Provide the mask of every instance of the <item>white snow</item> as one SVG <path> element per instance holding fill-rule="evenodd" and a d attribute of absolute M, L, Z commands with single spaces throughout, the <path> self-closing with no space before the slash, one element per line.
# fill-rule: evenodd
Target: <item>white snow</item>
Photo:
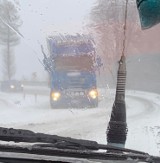
<path fill-rule="evenodd" d="M 100 103 L 98 108 L 94 109 L 77 109 L 73 108 L 67 109 L 51 109 L 49 105 L 49 97 L 46 93 L 46 95 L 25 94 L 21 93 L 0 93 L 0 123 L 2 127 L 7 127 L 20 128 L 32 130 L 36 132 L 43 132 L 51 134 L 56 134 L 62 136 L 67 136 L 76 138 L 80 138 L 94 140 L 100 143 L 106 143 L 106 131 L 114 98 L 114 90 L 102 89 L 104 90 L 100 90 Z M 153 155 L 160 155 L 159 150 L 160 152 L 160 122 L 159 118 L 160 114 L 160 95 L 152 93 L 136 91 L 127 91 L 126 94 L 127 118 L 128 128 L 128 134 L 127 138 L 126 147 L 147 152 Z"/>

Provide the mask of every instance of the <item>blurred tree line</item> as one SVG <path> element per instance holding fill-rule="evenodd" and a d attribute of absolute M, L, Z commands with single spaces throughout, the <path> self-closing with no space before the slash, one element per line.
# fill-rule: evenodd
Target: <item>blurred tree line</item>
<path fill-rule="evenodd" d="M 18 35 L 19 31 L 18 30 L 19 28 L 22 24 L 22 22 L 18 13 L 18 11 L 15 5 L 15 4 L 10 1 L 6 0 L 0 0 L 0 44 L 2 51 L 1 55 L 2 61 L 2 68 L 3 80 L 11 80 L 14 75 L 16 71 L 14 51 L 14 46 L 18 45 L 20 41 L 20 37 Z"/>

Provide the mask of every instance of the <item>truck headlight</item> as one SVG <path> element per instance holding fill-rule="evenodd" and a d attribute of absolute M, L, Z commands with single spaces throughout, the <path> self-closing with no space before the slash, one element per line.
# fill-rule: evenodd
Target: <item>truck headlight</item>
<path fill-rule="evenodd" d="M 10 85 L 10 88 L 13 89 L 16 87 L 14 85 Z"/>
<path fill-rule="evenodd" d="M 98 93 L 96 89 L 92 89 L 94 90 L 89 91 L 89 96 L 94 99 L 96 99 L 98 97 Z"/>
<path fill-rule="evenodd" d="M 51 95 L 53 101 L 57 101 L 60 97 L 62 95 L 58 92 L 52 92 Z"/>

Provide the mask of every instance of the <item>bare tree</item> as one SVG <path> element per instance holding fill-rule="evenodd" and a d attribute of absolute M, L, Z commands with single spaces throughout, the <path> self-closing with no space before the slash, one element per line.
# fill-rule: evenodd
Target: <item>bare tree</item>
<path fill-rule="evenodd" d="M 92 9 L 91 16 L 92 21 L 90 26 L 92 29 L 95 34 L 96 32 L 96 36 L 99 53 L 100 53 L 102 58 L 104 59 L 110 64 L 118 60 L 122 52 L 124 36 L 124 32 L 125 14 L 126 1 L 124 0 L 98 0 L 96 6 Z M 136 8 L 136 4 L 129 0 L 128 2 L 127 11 L 127 18 L 126 39 L 126 47 L 128 47 L 125 52 L 127 54 L 131 52 L 130 49 L 132 42 L 137 35 L 137 31 L 140 30 L 138 19 L 137 11 Z"/>
<path fill-rule="evenodd" d="M 15 64 L 14 60 L 13 47 L 17 45 L 19 42 L 19 38 L 17 34 L 18 30 L 18 29 L 22 23 L 18 14 L 18 12 L 16 8 L 13 3 L 7 0 L 4 0 L 0 1 L 0 40 L 0 42 L 1 46 L 2 44 L 3 50 L 3 75 L 5 80 L 10 80 L 13 76 L 15 73 Z"/>

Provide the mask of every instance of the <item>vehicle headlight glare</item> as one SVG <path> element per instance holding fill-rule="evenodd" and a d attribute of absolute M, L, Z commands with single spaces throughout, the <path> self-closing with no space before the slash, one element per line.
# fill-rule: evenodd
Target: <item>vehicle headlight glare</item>
<path fill-rule="evenodd" d="M 58 92 L 53 92 L 52 91 L 51 96 L 54 101 L 56 101 L 60 98 L 61 94 Z"/>
<path fill-rule="evenodd" d="M 14 85 L 10 85 L 10 88 L 13 89 L 16 87 Z"/>
<path fill-rule="evenodd" d="M 92 90 L 89 92 L 89 96 L 94 99 L 97 98 L 98 94 L 97 90 Z"/>

